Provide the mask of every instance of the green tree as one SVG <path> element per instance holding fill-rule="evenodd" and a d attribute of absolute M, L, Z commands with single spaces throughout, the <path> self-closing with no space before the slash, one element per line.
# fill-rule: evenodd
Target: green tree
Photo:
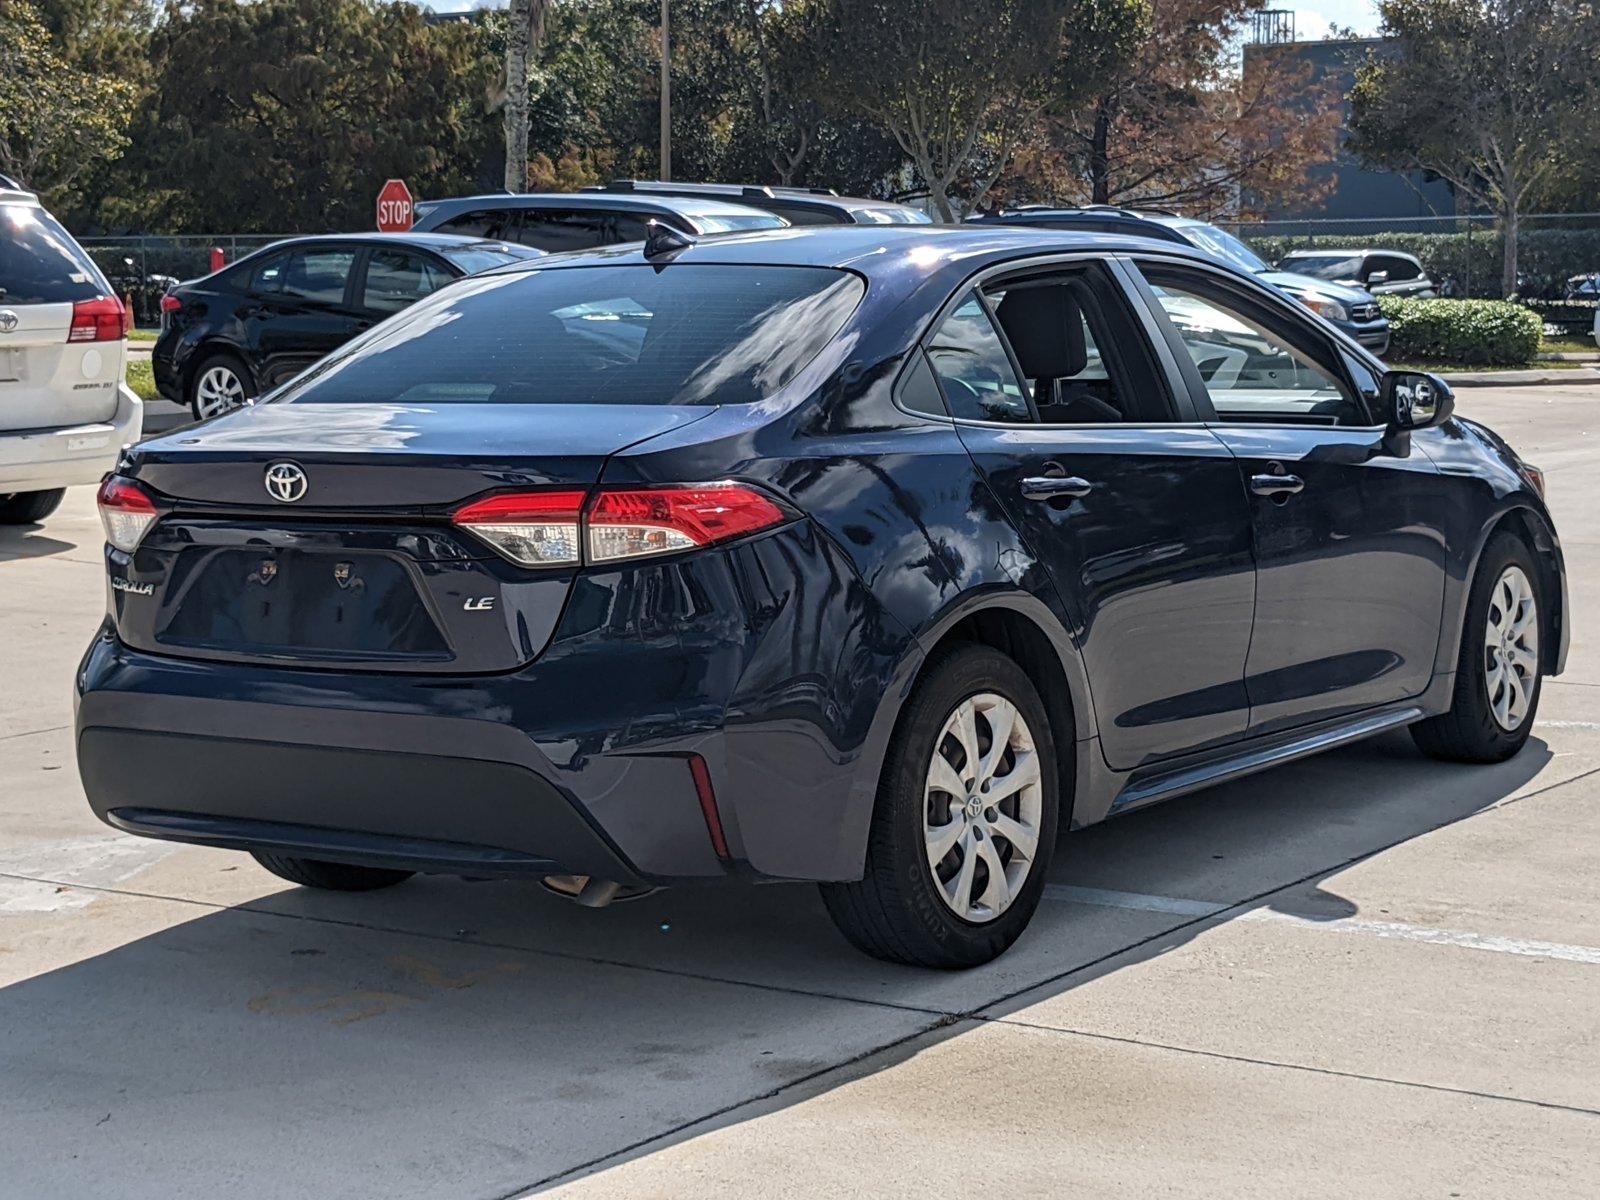
<path fill-rule="evenodd" d="M 1349 146 L 1371 165 L 1401 170 L 1431 170 L 1497 214 L 1504 234 L 1501 289 L 1507 297 L 1518 291 L 1518 235 L 1522 213 L 1556 190 L 1578 157 L 1582 138 L 1594 136 L 1600 93 L 1600 21 L 1590 0 L 1379 0 L 1384 32 L 1392 46 L 1371 56 L 1359 72 L 1353 94 Z"/>
<path fill-rule="evenodd" d="M 121 216 L 126 223 L 193 231 L 292 232 L 371 226 L 373 198 L 386 177 L 403 177 L 423 196 L 469 191 L 498 138 L 486 101 L 497 65 L 484 51 L 483 29 L 470 23 L 431 24 L 413 4 L 354 0 L 171 0 L 151 39 L 156 83 L 140 122 L 142 187 Z"/>
<path fill-rule="evenodd" d="M 1062 89 L 1081 85 L 1070 72 L 1058 72 L 1059 46 L 1097 47 L 1124 38 L 1136 29 L 1141 0 L 819 0 L 828 36 L 819 55 L 821 84 L 835 109 L 867 118 L 891 133 L 926 186 L 937 215 L 947 221 L 963 216 L 980 202 L 1049 105 L 1063 102 Z"/>
<path fill-rule="evenodd" d="M 128 145 L 127 131 L 137 90 L 125 81 L 75 66 L 56 48 L 35 7 L 20 0 L 8 0 L 0 6 L 0 171 L 36 189 L 47 190 L 62 188 L 95 162 L 118 157 Z"/>

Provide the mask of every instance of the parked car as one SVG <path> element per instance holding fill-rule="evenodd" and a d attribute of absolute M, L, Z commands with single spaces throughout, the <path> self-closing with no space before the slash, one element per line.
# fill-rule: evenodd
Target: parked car
<path fill-rule="evenodd" d="M 143 405 L 123 380 L 130 315 L 94 262 L 33 194 L 0 177 L 0 525 L 42 521 L 58 506 L 67 486 L 97 482 L 114 463 L 122 446 L 140 437 Z"/>
<path fill-rule="evenodd" d="M 930 224 L 932 219 L 920 209 L 888 201 L 842 196 L 829 189 L 706 183 L 684 183 L 625 179 L 583 189 L 584 193 L 617 194 L 717 199 L 774 213 L 795 226 L 841 224 Z"/>
<path fill-rule="evenodd" d="M 414 230 L 463 234 L 525 244 L 553 254 L 645 240 L 652 219 L 690 237 L 732 232 L 782 228 L 787 224 L 782 218 L 759 209 L 706 198 L 670 196 L 642 197 L 591 193 L 565 194 L 516 194 L 507 193 L 417 203 Z"/>
<path fill-rule="evenodd" d="M 1439 294 L 1434 281 L 1428 276 L 1419 260 L 1411 255 L 1389 250 L 1300 250 L 1288 252 L 1278 263 L 1279 269 L 1350 287 L 1363 288 L 1374 295 L 1390 295 L 1419 298 L 1432 298 Z"/>
<path fill-rule="evenodd" d="M 215 416 L 281 384 L 360 333 L 457 278 L 492 267 L 539 256 L 526 246 L 473 238 L 439 235 L 361 233 L 304 237 L 274 243 L 210 275 L 175 286 L 161 301 L 161 330 L 152 352 L 153 379 L 164 398 L 189 406 L 198 420 Z"/>
<path fill-rule="evenodd" d="M 1587 300 L 1592 301 L 1600 299 L 1600 272 L 1586 272 L 1570 276 L 1566 281 L 1563 293 L 1564 298 L 1570 300 Z"/>
<path fill-rule="evenodd" d="M 1428 754 L 1470 762 L 1502 761 L 1526 742 L 1544 677 L 1562 672 L 1568 638 L 1564 565 L 1538 473 L 1486 428 L 1456 416 L 1442 380 L 1384 366 L 1258 278 L 1171 242 L 972 225 L 817 228 L 562 256 L 493 270 L 428 297 L 256 405 L 131 448 L 101 491 L 111 610 L 77 673 L 77 761 L 92 810 L 125 832 L 251 851 L 268 870 L 308 887 L 371 890 L 423 872 L 540 877 L 596 906 L 620 891 L 690 881 L 815 880 L 843 934 L 870 955 L 931 967 L 968 967 L 996 957 L 1020 935 L 1039 902 L 1058 832 L 1383 731 L 1407 727 Z"/>
<path fill-rule="evenodd" d="M 1211 224 L 1165 212 L 1098 206 L 1074 209 L 1028 206 L 977 219 L 981 221 L 1060 229 L 1076 229 L 1150 237 L 1189 245 L 1258 277 L 1298 301 L 1375 354 L 1385 354 L 1389 340 L 1389 322 L 1383 317 L 1373 296 L 1358 288 L 1281 270 L 1275 271 L 1240 239 Z"/>

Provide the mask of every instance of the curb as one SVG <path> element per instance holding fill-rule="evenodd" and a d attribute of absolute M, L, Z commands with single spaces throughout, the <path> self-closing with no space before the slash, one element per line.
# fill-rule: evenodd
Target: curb
<path fill-rule="evenodd" d="M 1454 388 L 1498 386 L 1564 386 L 1600 384 L 1600 371 L 1587 368 L 1567 368 L 1552 371 L 1524 370 L 1481 372 L 1441 373 L 1440 377 Z"/>

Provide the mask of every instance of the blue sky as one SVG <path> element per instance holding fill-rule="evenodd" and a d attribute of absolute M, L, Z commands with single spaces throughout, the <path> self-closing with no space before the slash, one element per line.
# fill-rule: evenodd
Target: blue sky
<path fill-rule="evenodd" d="M 1358 33 L 1367 34 L 1375 32 L 1378 23 L 1375 5 L 1371 0 L 1315 0 L 1311 7 L 1298 7 L 1288 3 L 1283 6 L 1296 8 L 1296 35 L 1304 40 L 1324 36 L 1330 24 L 1353 27 Z M 420 0 L 427 6 L 442 11 L 457 11 L 480 7 L 503 7 L 507 0 Z"/>

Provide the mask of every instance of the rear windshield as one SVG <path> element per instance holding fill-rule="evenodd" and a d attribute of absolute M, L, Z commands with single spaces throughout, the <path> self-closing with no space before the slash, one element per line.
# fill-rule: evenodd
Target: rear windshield
<path fill-rule="evenodd" d="M 109 294 L 109 286 L 90 258 L 49 214 L 32 205 L 0 204 L 0 302 L 13 305 L 71 302 Z"/>
<path fill-rule="evenodd" d="M 828 268 L 684 264 L 563 268 L 473 276 L 426 298 L 329 357 L 273 398 L 278 402 L 441 404 L 450 403 L 722 405 L 759 401 L 785 385 L 838 333 L 866 290 L 858 276 Z"/>
<path fill-rule="evenodd" d="M 473 274 L 512 262 L 525 260 L 542 256 L 542 252 L 533 247 L 505 244 L 461 247 L 442 247 L 438 250 L 447 259 L 467 274 Z"/>
<path fill-rule="evenodd" d="M 1353 279 L 1358 275 L 1361 259 L 1360 255 L 1315 255 L 1297 256 L 1291 255 L 1280 262 L 1280 269 L 1330 281 Z"/>

